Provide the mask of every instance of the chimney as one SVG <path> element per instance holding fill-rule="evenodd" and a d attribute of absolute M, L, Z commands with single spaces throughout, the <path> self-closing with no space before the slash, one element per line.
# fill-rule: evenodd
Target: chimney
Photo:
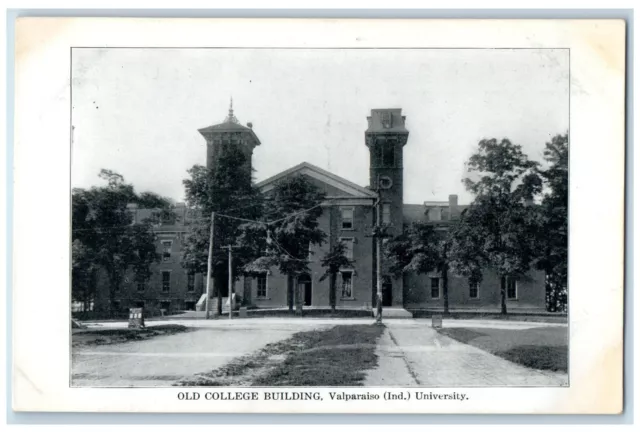
<path fill-rule="evenodd" d="M 456 219 L 459 217 L 458 206 L 458 196 L 454 194 L 450 195 L 449 196 L 449 218 L 452 219 Z"/>

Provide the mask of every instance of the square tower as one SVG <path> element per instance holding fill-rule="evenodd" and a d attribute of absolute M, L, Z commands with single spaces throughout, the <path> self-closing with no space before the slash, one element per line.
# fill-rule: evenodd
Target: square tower
<path fill-rule="evenodd" d="M 407 143 L 409 132 L 405 127 L 405 117 L 400 109 L 371 109 L 371 115 L 367 117 L 368 128 L 365 132 L 365 142 L 370 152 L 370 188 L 379 192 L 383 208 L 382 214 L 383 222 L 389 225 L 389 233 L 395 236 L 401 233 L 403 218 L 403 147 Z"/>

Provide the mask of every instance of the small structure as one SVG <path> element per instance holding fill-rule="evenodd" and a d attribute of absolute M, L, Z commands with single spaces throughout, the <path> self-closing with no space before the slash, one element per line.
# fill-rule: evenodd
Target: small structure
<path fill-rule="evenodd" d="M 443 326 L 443 316 L 440 314 L 436 314 L 432 315 L 432 327 L 435 328 L 442 328 Z"/>
<path fill-rule="evenodd" d="M 130 308 L 129 317 L 128 327 L 138 329 L 145 327 L 144 320 L 144 315 L 143 308 Z"/>

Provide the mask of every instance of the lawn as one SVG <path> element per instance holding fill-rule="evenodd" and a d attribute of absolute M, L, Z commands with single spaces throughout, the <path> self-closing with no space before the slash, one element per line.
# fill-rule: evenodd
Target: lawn
<path fill-rule="evenodd" d="M 437 330 L 442 334 L 463 343 L 472 345 L 507 360 L 530 368 L 560 372 L 567 372 L 568 362 L 568 328 L 556 326 L 525 329 L 462 328 L 444 328 Z"/>
<path fill-rule="evenodd" d="M 157 326 L 151 326 L 139 329 L 131 328 L 115 328 L 93 329 L 78 329 L 72 333 L 72 342 L 73 346 L 84 345 L 101 345 L 123 343 L 123 342 L 144 340 L 162 335 L 169 335 L 188 331 L 190 328 L 180 325 L 161 325 Z"/>
<path fill-rule="evenodd" d="M 198 375 L 196 378 L 179 382 L 178 386 L 359 386 L 365 378 L 366 371 L 377 366 L 376 344 L 384 329 L 381 325 L 340 325 L 324 330 L 302 332 L 295 334 L 289 339 L 267 345 L 261 350 L 251 355 L 238 358 L 221 368 L 208 373 Z"/>

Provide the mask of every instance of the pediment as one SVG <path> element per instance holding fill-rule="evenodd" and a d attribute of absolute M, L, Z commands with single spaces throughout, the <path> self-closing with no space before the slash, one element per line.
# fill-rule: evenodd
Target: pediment
<path fill-rule="evenodd" d="M 304 162 L 256 184 L 264 194 L 273 189 L 278 182 L 290 176 L 301 175 L 305 175 L 317 186 L 326 193 L 328 198 L 376 198 L 376 193 L 368 189 L 358 185 L 348 180 L 306 162 Z"/>

